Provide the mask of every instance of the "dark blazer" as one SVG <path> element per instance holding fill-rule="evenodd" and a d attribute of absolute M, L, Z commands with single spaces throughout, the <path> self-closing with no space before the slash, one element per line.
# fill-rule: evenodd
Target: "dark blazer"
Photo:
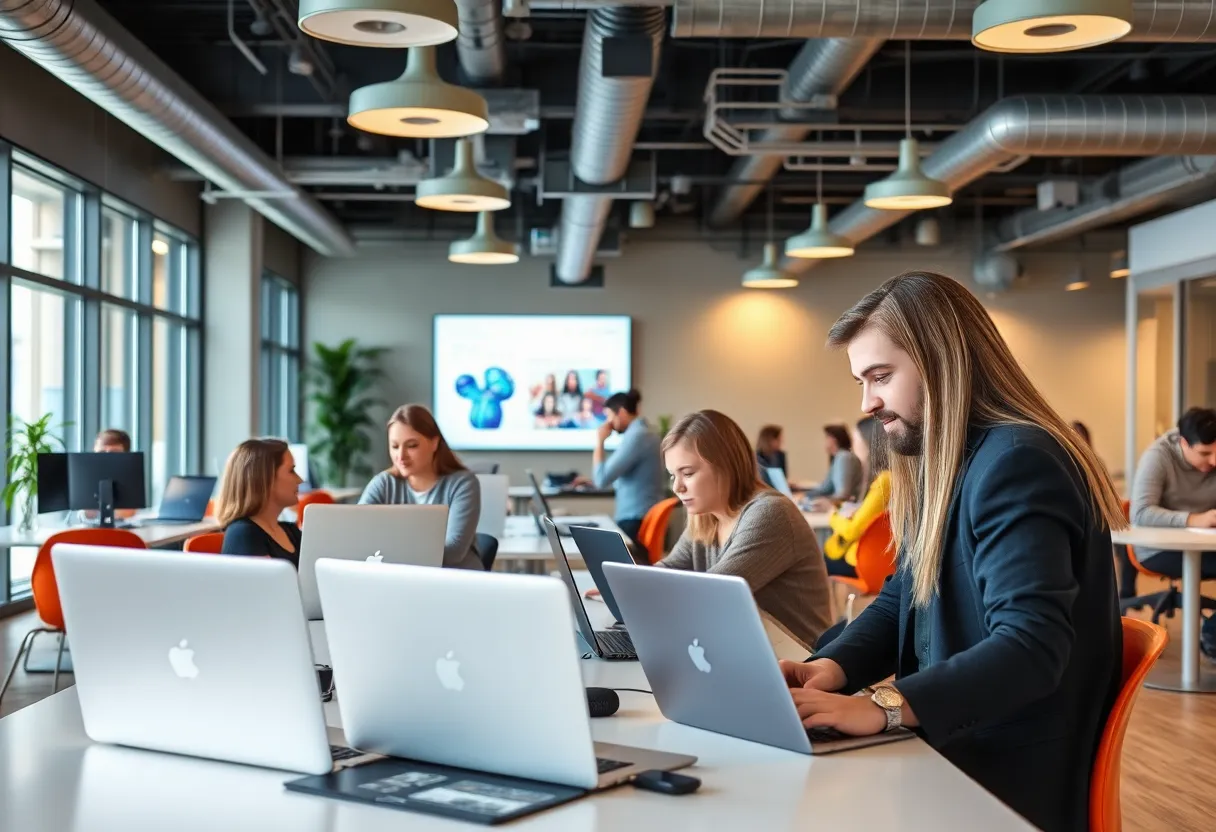
<path fill-rule="evenodd" d="M 1090 775 L 1100 737 L 1119 686 L 1122 646 L 1110 534 L 1095 517 L 1083 476 L 1065 450 L 1044 430 L 1019 426 L 972 428 L 950 511 L 938 593 L 925 611 L 911 609 L 911 582 L 901 566 L 869 607 L 815 658 L 832 658 L 844 668 L 850 693 L 896 673 L 896 685 L 916 715 L 923 738 L 960 769 L 1044 831 L 1087 830 Z M 930 617 L 929 666 L 919 671 L 914 642 L 913 615 Z"/>

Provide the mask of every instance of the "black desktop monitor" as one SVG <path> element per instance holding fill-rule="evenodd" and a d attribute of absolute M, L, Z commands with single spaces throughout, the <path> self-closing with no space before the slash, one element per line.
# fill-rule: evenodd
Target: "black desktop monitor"
<path fill-rule="evenodd" d="M 68 453 L 37 454 L 38 513 L 44 513 L 64 511 L 69 510 L 68 462 Z"/>
<path fill-rule="evenodd" d="M 114 510 L 144 508 L 147 504 L 143 452 L 129 453 L 68 453 L 69 508 L 74 510 L 97 509 L 99 513 L 99 526 L 114 527 Z"/>

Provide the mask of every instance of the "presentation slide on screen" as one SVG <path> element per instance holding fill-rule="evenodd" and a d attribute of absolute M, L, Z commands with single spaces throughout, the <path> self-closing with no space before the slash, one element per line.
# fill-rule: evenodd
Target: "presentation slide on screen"
<path fill-rule="evenodd" d="M 631 318 L 617 316 L 437 315 L 434 320 L 434 401 L 436 418 L 448 442 L 458 450 L 591 450 L 594 445 L 595 431 L 604 421 L 603 403 L 611 394 L 631 389 Z M 606 443 L 613 448 L 618 438 L 614 436 Z"/>

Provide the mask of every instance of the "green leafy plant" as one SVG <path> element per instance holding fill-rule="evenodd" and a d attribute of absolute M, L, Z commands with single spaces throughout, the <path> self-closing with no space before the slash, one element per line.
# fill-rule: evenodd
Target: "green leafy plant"
<path fill-rule="evenodd" d="M 31 529 L 37 514 L 35 503 L 38 489 L 37 468 L 37 458 L 39 454 L 51 453 L 64 448 L 62 438 L 54 434 L 50 425 L 53 414 L 47 413 L 34 422 L 27 422 L 15 415 L 10 414 L 6 445 L 7 457 L 7 482 L 3 491 L 4 503 L 7 511 L 11 512 L 16 501 L 21 500 L 22 510 L 21 528 L 25 530 Z M 59 428 L 67 427 L 68 423 L 61 423 Z"/>
<path fill-rule="evenodd" d="M 369 409 L 384 403 L 369 393 L 383 375 L 376 362 L 388 349 L 359 347 L 354 339 L 347 339 L 333 348 L 318 342 L 313 344 L 313 356 L 308 368 L 307 377 L 312 389 L 309 399 L 313 406 L 312 432 L 315 438 L 310 447 L 310 457 L 320 462 L 320 476 L 326 484 L 341 487 L 347 484 L 352 475 L 369 475 L 372 470 L 363 459 L 372 446 L 367 430 L 376 426 L 369 414 Z"/>
<path fill-rule="evenodd" d="M 670 414 L 662 414 L 657 417 L 658 427 L 658 434 L 660 439 L 664 438 L 671 429 L 673 418 Z"/>

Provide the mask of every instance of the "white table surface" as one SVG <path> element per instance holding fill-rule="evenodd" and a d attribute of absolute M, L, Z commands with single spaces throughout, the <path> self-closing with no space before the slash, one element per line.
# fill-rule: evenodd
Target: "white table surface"
<path fill-rule="evenodd" d="M 829 519 L 831 516 L 831 512 L 802 511 L 804 518 L 810 527 L 815 530 L 830 529 L 830 524 Z"/>
<path fill-rule="evenodd" d="M 1145 683 L 1148 687 L 1177 692 L 1216 693 L 1216 673 L 1204 668 L 1201 661 L 1199 636 L 1201 623 L 1200 596 L 1202 557 L 1205 552 L 1216 552 L 1216 531 L 1182 528 L 1136 527 L 1112 533 L 1112 542 L 1151 549 L 1181 551 L 1183 555 L 1182 574 L 1182 611 L 1181 672 L 1164 669 L 1153 669 Z"/>
<path fill-rule="evenodd" d="M 195 535 L 221 530 L 218 522 L 212 517 L 208 517 L 197 523 L 185 524 L 156 524 L 150 521 L 148 525 L 124 529 L 132 532 L 142 539 L 148 547 L 175 545 Z M 74 528 L 87 528 L 83 527 L 50 526 L 40 525 L 29 533 L 19 532 L 16 526 L 0 526 L 0 547 L 23 546 L 40 546 L 54 534 Z"/>
<path fill-rule="evenodd" d="M 533 516 L 507 516 L 505 533 L 499 542 L 498 559 L 542 561 L 553 560 L 553 554 L 547 536 L 539 534 Z M 570 516 L 554 517 L 555 522 L 564 525 L 576 525 L 589 522 L 597 524 L 601 528 L 620 531 L 612 519 L 606 515 Z M 561 542 L 569 561 L 581 563 L 581 557 L 576 543 L 572 537 L 562 537 Z"/>

